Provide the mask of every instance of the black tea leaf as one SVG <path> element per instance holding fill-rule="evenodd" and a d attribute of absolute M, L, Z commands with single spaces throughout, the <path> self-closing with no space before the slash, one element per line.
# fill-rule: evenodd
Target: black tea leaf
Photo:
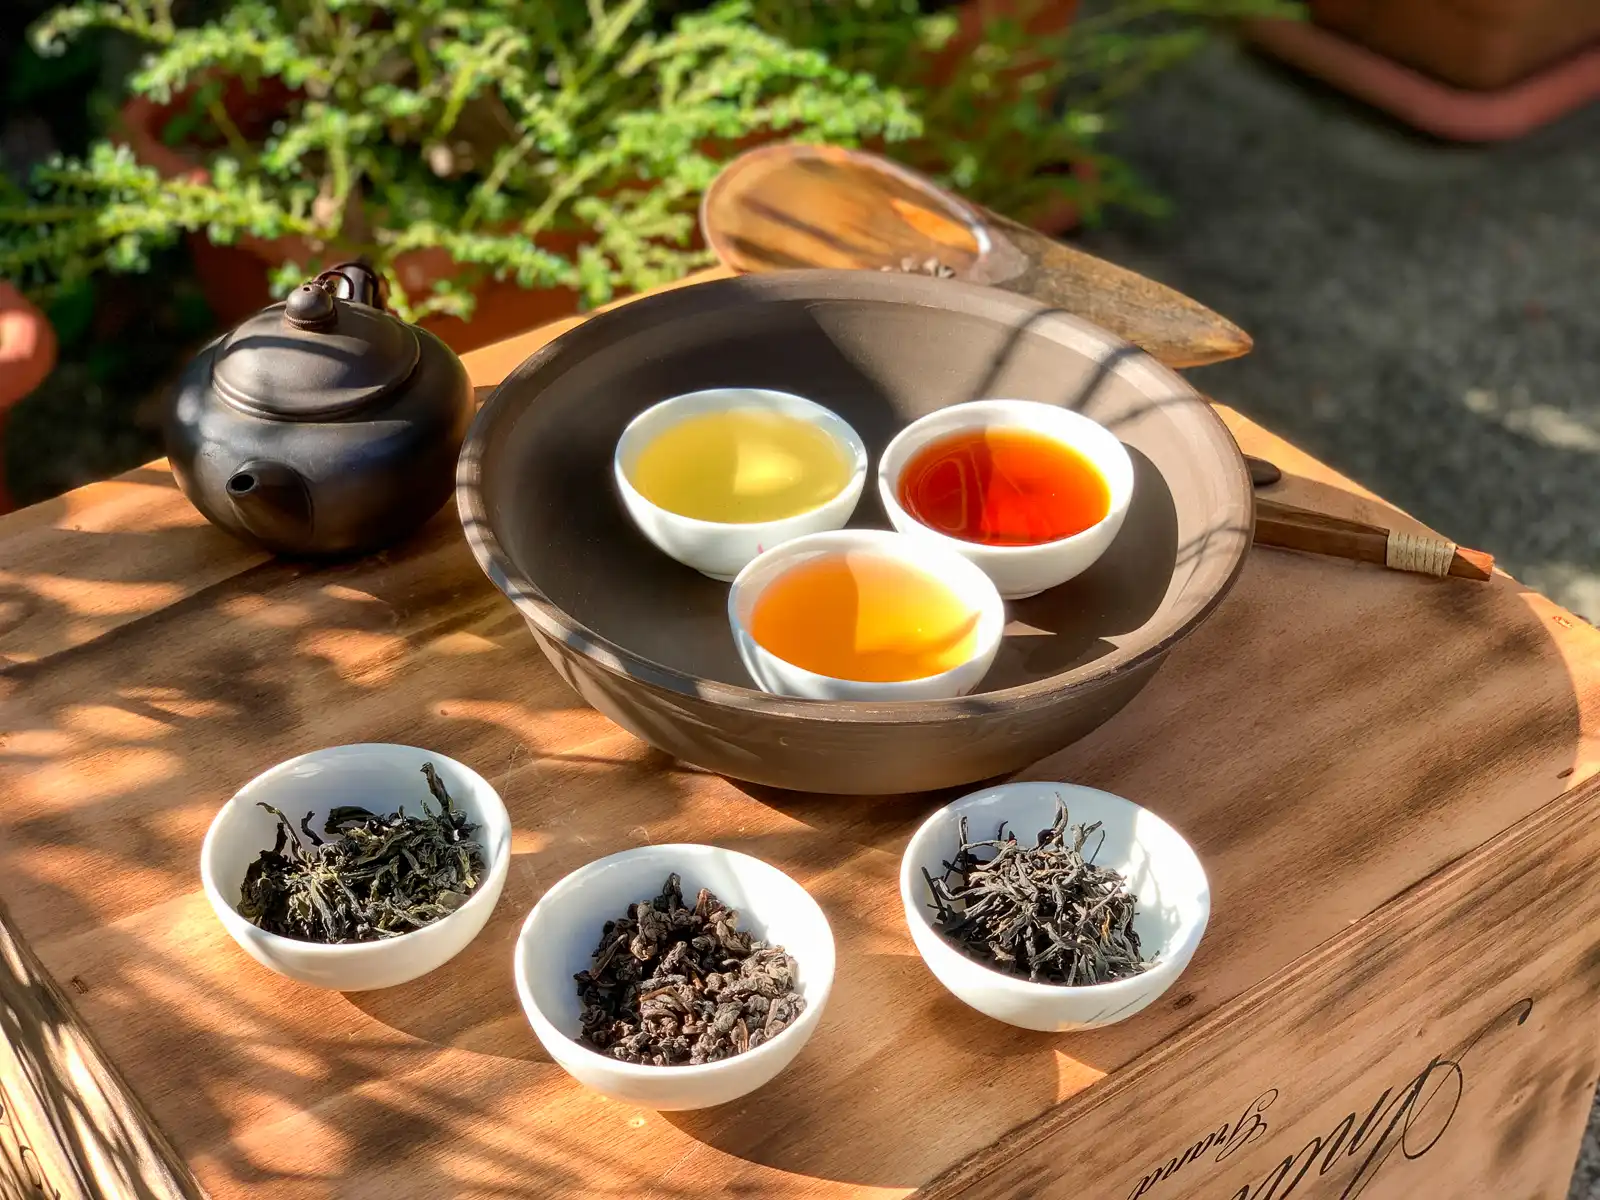
<path fill-rule="evenodd" d="M 582 1044 L 624 1062 L 662 1066 L 695 1065 L 722 1060 L 756 1047 L 778 1035 L 804 1011 L 805 1003 L 796 986 L 797 963 L 780 947 L 771 946 L 737 929 L 738 914 L 701 888 L 692 907 L 685 907 L 679 875 L 671 874 L 657 898 L 630 905 L 625 916 L 606 922 L 590 968 L 575 975 L 582 1006 Z"/>
<path fill-rule="evenodd" d="M 953 945 L 983 965 L 1037 982 L 1069 986 L 1104 983 L 1140 974 L 1153 964 L 1142 957 L 1134 921 L 1138 904 L 1119 872 L 1093 864 L 1094 852 L 1084 855 L 1086 842 L 1100 829 L 1100 823 L 1071 825 L 1065 804 L 1057 797 L 1057 816 L 1051 828 L 1040 831 L 1035 847 L 1025 848 L 1001 825 L 994 840 L 970 842 L 964 815 L 959 822 L 960 847 L 938 880 L 924 870 L 933 898 L 934 928 Z"/>

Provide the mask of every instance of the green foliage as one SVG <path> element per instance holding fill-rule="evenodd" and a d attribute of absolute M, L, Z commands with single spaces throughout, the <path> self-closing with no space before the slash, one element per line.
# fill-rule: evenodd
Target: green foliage
<path fill-rule="evenodd" d="M 897 153 L 959 192 L 995 210 L 1026 221 L 1066 199 L 1090 222 L 1109 205 L 1164 212 L 1164 201 L 1143 186 L 1124 163 L 1099 149 L 1100 139 L 1114 128 L 1116 107 L 1158 73 L 1176 64 L 1202 46 L 1217 24 L 1252 17 L 1301 17 L 1300 0 L 1100 0 L 1072 12 L 1071 0 L 981 0 L 987 17 L 975 42 L 948 56 L 946 75 L 931 76 L 927 64 L 959 36 L 958 7 L 915 0 L 756 0 L 756 23 L 776 37 L 823 52 L 837 67 L 873 78 L 906 94 L 923 122 L 924 136 Z"/>
<path fill-rule="evenodd" d="M 1064 0 L 988 0 L 980 38 L 933 77 L 928 62 L 957 35 L 957 13 L 939 0 L 286 0 L 230 0 L 215 19 L 193 26 L 174 20 L 171 0 L 82 0 L 53 11 L 34 30 L 37 46 L 57 52 L 88 31 L 116 31 L 151 48 L 129 87 L 170 110 L 165 137 L 204 164 L 205 174 L 169 180 L 108 145 L 40 170 L 33 198 L 0 197 L 0 272 L 44 296 L 100 271 L 138 271 L 186 232 L 203 232 L 215 242 L 285 238 L 298 250 L 274 281 L 281 290 L 338 259 L 364 255 L 388 276 L 393 306 L 407 317 L 471 313 L 471 288 L 485 276 L 576 289 L 588 304 L 669 280 L 705 259 L 689 246 L 697 198 L 724 161 L 746 143 L 774 136 L 846 144 L 907 142 L 902 155 L 983 203 L 1024 218 L 1066 195 L 1091 219 L 1107 203 L 1155 207 L 1155 199 L 1098 146 L 1119 100 L 1200 44 L 1212 20 L 1294 11 L 1290 0 L 1121 0 L 1089 10 L 1065 28 L 1039 27 L 1033 19 Z M 406 266 L 442 252 L 464 269 L 414 295 Z M 238 117 L 249 96 L 281 98 L 260 128 Z"/>
<path fill-rule="evenodd" d="M 174 121 L 204 155 L 205 176 L 169 180 L 108 144 L 94 146 L 84 161 L 55 161 L 37 173 L 38 196 L 24 204 L 0 201 L 0 272 L 43 294 L 100 270 L 142 271 L 153 251 L 195 231 L 224 244 L 244 237 L 293 239 L 305 252 L 279 274 L 280 285 L 339 258 L 365 255 L 387 275 L 394 308 L 412 319 L 438 312 L 470 314 L 472 285 L 488 274 L 532 286 L 572 286 L 591 304 L 675 277 L 704 258 L 689 247 L 695 199 L 737 141 L 766 134 L 847 143 L 914 136 L 920 125 L 899 92 L 833 65 L 816 49 L 793 46 L 754 25 L 743 3 L 723 3 L 653 29 L 647 0 L 235 0 L 216 21 L 188 28 L 174 22 L 170 0 L 93 0 L 55 10 L 34 31 L 40 49 L 55 50 L 89 29 L 110 29 L 142 39 L 152 50 L 129 86 L 159 104 L 187 105 Z M 242 128 L 231 116 L 224 86 L 283 89 L 282 117 L 261 131 Z M 466 269 L 414 296 L 405 285 L 404 255 L 442 250 Z"/>

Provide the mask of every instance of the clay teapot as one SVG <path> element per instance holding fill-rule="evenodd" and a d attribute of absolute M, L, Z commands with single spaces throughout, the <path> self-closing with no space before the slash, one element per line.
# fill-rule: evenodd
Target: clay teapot
<path fill-rule="evenodd" d="M 370 552 L 407 536 L 440 508 L 452 491 L 456 460 L 473 411 L 473 391 L 461 361 L 441 340 L 383 310 L 380 279 L 362 264 L 347 264 L 326 272 L 207 346 L 182 375 L 167 414 L 166 441 L 171 467 L 184 494 L 213 524 L 272 551 L 290 555 L 331 556 Z"/>

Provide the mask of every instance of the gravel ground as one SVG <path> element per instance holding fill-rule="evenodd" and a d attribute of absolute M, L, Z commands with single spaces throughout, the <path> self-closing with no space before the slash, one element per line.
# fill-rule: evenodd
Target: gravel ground
<path fill-rule="evenodd" d="M 1164 81 L 1129 113 L 1114 146 L 1175 202 L 1175 218 L 1159 225 L 1117 219 L 1081 238 L 1087 247 L 1186 291 L 1243 325 L 1257 341 L 1249 357 L 1191 373 L 1198 384 L 1464 544 L 1490 550 L 1510 572 L 1592 621 L 1600 621 L 1600 104 L 1514 144 L 1485 148 L 1452 147 L 1424 139 L 1288 71 L 1230 45 L 1219 45 Z M 1600 1200 L 1600 1110 L 1596 1105 L 1568 1200 Z"/>
<path fill-rule="evenodd" d="M 1087 247 L 1174 285 L 1240 323 L 1257 341 L 1250 357 L 1191 373 L 1197 383 L 1462 543 L 1491 551 L 1510 572 L 1593 621 L 1600 618 L 1600 105 L 1515 143 L 1486 149 L 1444 145 L 1421 138 L 1297 75 L 1230 45 L 1219 45 L 1158 85 L 1128 114 L 1114 147 L 1174 201 L 1174 217 L 1159 224 L 1115 219 L 1081 239 Z"/>

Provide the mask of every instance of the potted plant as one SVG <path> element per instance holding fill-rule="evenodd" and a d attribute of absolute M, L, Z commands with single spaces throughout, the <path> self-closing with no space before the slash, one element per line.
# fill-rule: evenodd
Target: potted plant
<path fill-rule="evenodd" d="M 1201 41 L 1211 18 L 1288 12 L 1283 0 L 1141 0 L 1075 19 L 1073 0 L 748 0 L 707 4 L 696 0 L 510 0 L 474 7 L 461 0 L 221 0 L 219 15 L 196 26 L 174 21 L 171 0 L 94 0 L 57 9 L 35 30 L 38 44 L 57 47 L 88 28 L 113 28 L 151 47 L 124 112 L 121 142 L 41 169 L 34 203 L 0 208 L 0 268 L 41 287 L 99 269 L 141 270 L 152 248 L 187 235 L 217 315 L 229 324 L 266 301 L 268 274 L 279 291 L 337 258 L 366 257 L 386 275 L 393 307 L 465 348 L 625 291 L 652 286 L 705 261 L 692 230 L 697 194 L 737 149 L 773 138 L 896 146 L 909 160 L 982 203 L 1050 226 L 1114 203 L 1154 207 L 1154 198 L 1096 145 L 1116 101 Z"/>
<path fill-rule="evenodd" d="M 1600 39 L 1600 4 L 1592 0 L 1480 0 L 1466 5 L 1458 0 L 1311 0 L 1311 13 L 1317 25 L 1334 30 L 1453 86 L 1484 91 L 1508 87 Z"/>
<path fill-rule="evenodd" d="M 47 376 L 55 361 L 56 343 L 52 328 L 42 313 L 9 283 L 0 280 L 0 412 L 30 393 Z"/>
<path fill-rule="evenodd" d="M 1115 127 L 1117 108 L 1155 76 L 1199 49 L 1216 28 L 1245 19 L 1298 18 L 1299 0 L 1111 0 L 1079 12 L 1079 0 L 766 0 L 755 7 L 757 23 L 790 43 L 820 49 L 839 67 L 869 75 L 907 96 L 922 123 L 922 132 L 890 152 L 974 202 L 1056 234 L 1111 207 L 1162 213 L 1166 205 L 1122 161 L 1100 149 L 1101 138 Z"/>
<path fill-rule="evenodd" d="M 685 14 L 663 28 L 649 21 L 646 0 L 605 6 L 574 0 L 511 0 L 481 8 L 451 1 L 234 0 L 216 19 L 188 28 L 173 21 L 169 0 L 111 0 L 58 8 L 35 30 L 39 44 L 54 47 L 87 27 L 112 26 L 149 44 L 151 53 L 134 77 L 124 145 L 97 144 L 83 161 L 56 162 L 38 172 L 41 201 L 0 218 L 0 270 L 69 278 L 95 269 L 140 269 L 152 248 L 188 232 L 270 263 L 278 287 L 297 282 L 334 258 L 367 257 L 387 278 L 392 306 L 408 319 L 466 319 L 492 280 L 593 303 L 678 276 L 702 258 L 692 245 L 693 199 L 719 166 L 714 148 L 754 136 L 786 135 L 824 140 L 900 139 L 918 128 L 901 95 L 758 30 L 736 4 Z M 237 311 L 237 276 L 216 304 Z"/>
<path fill-rule="evenodd" d="M 1429 133 L 1458 140 L 1486 141 L 1519 135 L 1600 96 L 1600 0 L 1310 0 L 1311 23 L 1292 25 L 1270 20 L 1251 25 L 1250 34 L 1257 43 L 1293 64 Z"/>
<path fill-rule="evenodd" d="M 14 403 L 32 392 L 47 376 L 55 363 L 56 341 L 52 328 L 42 313 L 11 285 L 0 279 L 0 514 L 9 511 L 11 504 L 4 480 L 4 432 L 8 411 Z"/>

